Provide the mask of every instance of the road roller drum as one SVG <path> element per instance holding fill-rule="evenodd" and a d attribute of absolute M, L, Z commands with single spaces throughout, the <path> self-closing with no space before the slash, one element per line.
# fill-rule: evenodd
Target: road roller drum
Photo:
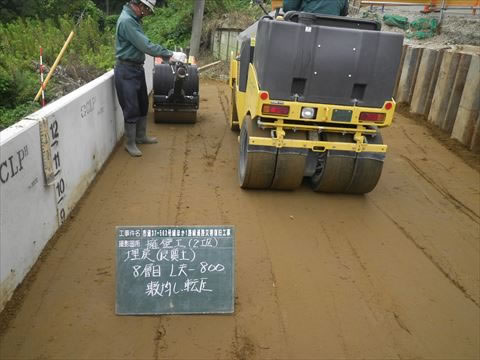
<path fill-rule="evenodd" d="M 199 105 L 199 83 L 198 70 L 196 65 L 185 64 L 179 61 L 171 63 L 163 63 L 155 64 L 153 75 L 153 99 L 154 121 L 158 123 L 166 122 L 173 123 L 192 123 L 196 122 L 197 112 Z"/>

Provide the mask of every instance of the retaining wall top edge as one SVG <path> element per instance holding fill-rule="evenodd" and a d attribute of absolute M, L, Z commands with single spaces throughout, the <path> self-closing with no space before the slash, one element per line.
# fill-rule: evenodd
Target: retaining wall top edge
<path fill-rule="evenodd" d="M 221 28 L 217 28 L 215 31 L 215 32 L 220 31 L 235 31 L 242 32 L 243 30 L 243 29 L 232 27 L 223 27 Z"/>
<path fill-rule="evenodd" d="M 22 120 L 7 128 L 0 132 L 0 147 L 8 142 L 15 137 L 23 132 L 28 130 L 31 128 L 36 126 L 38 122 L 38 120 L 30 119 L 22 119 Z"/>
<path fill-rule="evenodd" d="M 426 45 L 418 44 L 406 44 L 407 47 L 418 49 L 419 48 L 433 50 L 445 50 L 449 52 L 454 52 L 463 54 L 480 55 L 480 46 L 466 45 L 453 45 L 431 44 L 424 44 Z"/>
<path fill-rule="evenodd" d="M 480 46 L 471 46 L 457 45 L 453 45 L 446 51 L 450 52 L 462 54 L 475 55 L 479 55 L 480 53 Z"/>
<path fill-rule="evenodd" d="M 63 107 L 74 101 L 79 97 L 82 96 L 101 84 L 113 77 L 113 69 L 112 69 L 101 76 L 84 85 L 68 94 L 60 98 L 41 109 L 32 114 L 28 115 L 28 120 L 39 120 L 57 111 Z"/>

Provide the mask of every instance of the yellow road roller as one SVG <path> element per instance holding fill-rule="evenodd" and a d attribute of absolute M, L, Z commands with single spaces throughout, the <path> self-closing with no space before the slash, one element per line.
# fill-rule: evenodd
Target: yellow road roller
<path fill-rule="evenodd" d="M 380 24 L 374 21 L 299 12 L 288 12 L 281 17 L 264 16 L 258 23 L 256 35 L 242 41 L 239 54 L 231 59 L 229 84 L 232 90 L 230 125 L 232 130 L 240 130 L 238 176 L 241 187 L 245 189 L 271 189 L 290 190 L 299 187 L 305 178 L 309 178 L 314 192 L 363 194 L 372 191 L 380 178 L 387 149 L 379 129 L 391 125 L 396 106 L 393 93 L 403 45 L 403 34 L 380 32 Z"/>

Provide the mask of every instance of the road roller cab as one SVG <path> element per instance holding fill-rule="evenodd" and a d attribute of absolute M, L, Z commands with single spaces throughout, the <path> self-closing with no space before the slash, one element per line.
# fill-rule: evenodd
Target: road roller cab
<path fill-rule="evenodd" d="M 395 109 L 393 93 L 402 50 L 403 34 L 381 32 L 378 22 L 297 12 L 289 12 L 280 21 L 266 16 L 259 21 L 256 37 L 243 40 L 238 57 L 231 59 L 230 78 L 232 96 L 230 125 L 233 130 L 240 129 L 238 174 L 241 187 L 261 189 L 293 189 L 299 186 L 305 177 L 309 178 L 315 191 L 365 194 L 375 187 L 380 177 L 387 147 L 383 142 L 379 128 L 391 125 Z"/>
<path fill-rule="evenodd" d="M 180 61 L 169 62 L 165 62 L 160 58 L 156 58 L 153 73 L 153 99 L 154 121 L 157 123 L 165 122 L 180 123 L 192 123 L 196 122 L 196 116 L 199 105 L 199 80 L 197 66 L 184 63 Z"/>

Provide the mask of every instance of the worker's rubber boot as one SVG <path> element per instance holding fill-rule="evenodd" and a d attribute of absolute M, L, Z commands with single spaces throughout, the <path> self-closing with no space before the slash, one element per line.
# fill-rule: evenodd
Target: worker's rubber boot
<path fill-rule="evenodd" d="M 142 156 L 142 152 L 137 148 L 135 138 L 136 140 L 137 124 L 127 123 L 125 123 L 125 137 L 126 135 L 125 149 L 130 155 L 134 157 L 138 157 Z"/>
<path fill-rule="evenodd" d="M 139 144 L 153 144 L 158 143 L 158 141 L 156 137 L 150 137 L 146 135 L 147 117 L 140 117 L 142 118 L 138 118 L 137 122 L 136 133 L 136 143 Z"/>

